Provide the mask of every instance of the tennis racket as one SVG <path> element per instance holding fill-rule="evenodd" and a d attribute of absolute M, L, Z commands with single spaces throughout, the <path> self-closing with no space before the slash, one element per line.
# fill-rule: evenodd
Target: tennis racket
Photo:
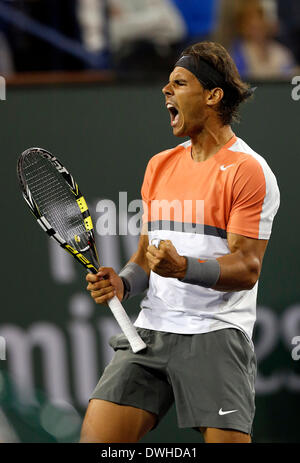
<path fill-rule="evenodd" d="M 96 248 L 92 220 L 85 200 L 72 176 L 56 157 L 49 152 L 41 148 L 29 148 L 20 155 L 17 165 L 17 173 L 23 196 L 41 228 L 90 272 L 96 274 L 100 265 Z M 120 327 L 127 338 L 133 351 L 138 352 L 147 346 L 140 337 L 118 298 L 115 296 L 107 302 Z"/>

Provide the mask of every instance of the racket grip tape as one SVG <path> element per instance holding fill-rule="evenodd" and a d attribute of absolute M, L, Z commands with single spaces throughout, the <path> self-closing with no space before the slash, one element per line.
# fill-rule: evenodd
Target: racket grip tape
<path fill-rule="evenodd" d="M 146 348 L 146 345 L 137 332 L 136 329 L 132 323 L 117 296 L 114 296 L 112 299 L 108 300 L 108 304 L 115 318 L 118 323 L 124 334 L 127 338 L 131 347 L 133 352 L 136 353 Z"/>

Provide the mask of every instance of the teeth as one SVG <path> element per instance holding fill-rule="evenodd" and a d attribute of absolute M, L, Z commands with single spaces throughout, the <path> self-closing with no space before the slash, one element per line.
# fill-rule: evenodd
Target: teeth
<path fill-rule="evenodd" d="M 174 127 L 176 126 L 179 120 L 179 112 L 177 108 L 173 105 L 171 103 L 167 103 L 166 106 L 170 113 L 171 121 L 171 126 Z"/>

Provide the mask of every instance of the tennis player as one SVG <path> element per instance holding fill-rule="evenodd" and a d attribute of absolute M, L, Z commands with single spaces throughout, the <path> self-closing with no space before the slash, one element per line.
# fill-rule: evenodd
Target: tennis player
<path fill-rule="evenodd" d="M 259 276 L 274 217 L 279 206 L 279 191 L 275 177 L 266 161 L 232 132 L 231 124 L 237 117 L 239 105 L 251 96 L 249 86 L 242 82 L 233 60 L 221 45 L 211 42 L 201 42 L 187 48 L 179 58 L 163 91 L 174 135 L 178 137 L 190 137 L 188 141 L 158 154 L 151 159 L 147 167 L 142 188 L 142 197 L 145 204 L 142 232 L 137 250 L 118 276 L 112 268 L 100 268 L 97 275 L 89 274 L 87 288 L 96 303 L 103 304 L 116 293 L 121 301 L 146 291 L 135 325 L 148 347 L 135 355 L 123 334 L 111 338 L 110 344 L 116 352 L 92 394 L 82 428 L 81 442 L 136 442 L 157 425 L 175 400 L 179 428 L 193 428 L 203 433 L 205 442 L 220 443 L 250 443 L 255 409 L 255 395 L 256 359 L 251 338 L 256 315 L 256 301 Z M 171 205 L 167 218 L 165 204 Z"/>

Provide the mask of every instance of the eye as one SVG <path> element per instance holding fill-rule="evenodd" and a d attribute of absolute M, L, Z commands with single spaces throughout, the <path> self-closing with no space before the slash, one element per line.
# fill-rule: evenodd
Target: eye
<path fill-rule="evenodd" d="M 185 82 L 180 80 L 175 80 L 176 85 L 182 86 L 185 85 Z"/>

